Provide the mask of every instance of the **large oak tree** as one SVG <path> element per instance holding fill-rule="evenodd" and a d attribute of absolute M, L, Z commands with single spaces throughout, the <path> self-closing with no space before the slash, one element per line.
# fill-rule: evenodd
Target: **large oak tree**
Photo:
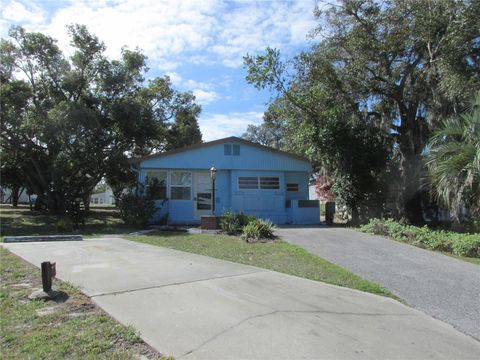
<path fill-rule="evenodd" d="M 175 120 L 188 118 L 190 122 L 195 123 L 200 110 L 191 94 L 178 92 L 173 89 L 168 77 L 156 78 L 146 82 L 146 58 L 141 52 L 124 49 L 119 60 L 111 60 L 104 55 L 105 45 L 82 25 L 71 25 L 69 31 L 73 51 L 70 57 L 64 55 L 53 38 L 40 33 L 30 33 L 19 27 L 11 28 L 9 40 L 2 39 L 0 44 L 1 56 L 0 81 L 2 157 L 16 155 L 15 163 L 30 188 L 38 197 L 38 201 L 52 211 L 65 212 L 71 203 L 87 196 L 102 178 L 106 178 L 119 188 L 133 178 L 129 175 L 127 157 L 132 156 L 142 156 L 168 147 L 168 135 Z M 201 141 L 201 137 L 197 136 L 194 141 Z"/>
<path fill-rule="evenodd" d="M 279 97 L 290 104 L 288 123 L 293 122 L 297 124 L 288 128 L 302 130 L 302 123 L 317 124 L 321 129 L 324 125 L 321 114 L 328 106 L 344 107 L 349 114 L 384 131 L 385 137 L 392 141 L 390 164 L 399 171 L 396 186 L 392 187 L 397 217 L 405 216 L 412 222 L 419 222 L 422 218 L 420 180 L 423 169 L 422 154 L 425 150 L 430 133 L 442 119 L 463 111 L 473 90 L 480 88 L 480 1 L 433 0 L 427 1 L 405 0 L 376 1 L 372 0 L 344 0 L 315 11 L 320 25 L 312 35 L 320 41 L 313 49 L 288 62 L 281 61 L 277 51 L 268 48 L 265 54 L 244 59 L 248 70 L 247 80 L 259 87 L 270 87 L 276 91 Z M 304 140 L 316 148 L 315 132 Z M 321 149 L 309 153 L 322 157 Z"/>

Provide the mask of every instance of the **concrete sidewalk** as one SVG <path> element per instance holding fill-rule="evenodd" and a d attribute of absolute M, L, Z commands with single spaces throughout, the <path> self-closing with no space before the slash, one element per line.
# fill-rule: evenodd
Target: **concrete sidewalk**
<path fill-rule="evenodd" d="M 135 326 L 145 341 L 162 353 L 188 359 L 404 359 L 478 359 L 480 355 L 480 343 L 457 331 L 453 327 L 390 299 L 248 266 L 115 238 L 103 238 L 78 242 L 2 244 L 6 248 L 37 266 L 48 260 L 57 262 L 57 276 L 78 286 L 107 312 L 123 323 Z"/>

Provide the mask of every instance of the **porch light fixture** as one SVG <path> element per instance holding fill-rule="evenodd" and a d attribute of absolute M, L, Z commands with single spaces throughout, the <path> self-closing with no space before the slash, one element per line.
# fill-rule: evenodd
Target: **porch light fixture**
<path fill-rule="evenodd" d="M 210 168 L 210 173 L 212 184 L 211 204 L 212 215 L 215 215 L 215 186 L 216 174 L 217 170 L 214 165 Z"/>
<path fill-rule="evenodd" d="M 217 169 L 216 169 L 214 165 L 210 168 L 210 173 L 212 181 L 213 180 L 215 180 L 216 176 Z"/>

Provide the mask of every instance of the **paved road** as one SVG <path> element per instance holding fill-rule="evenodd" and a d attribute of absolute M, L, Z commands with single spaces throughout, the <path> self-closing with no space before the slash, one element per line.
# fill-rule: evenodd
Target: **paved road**
<path fill-rule="evenodd" d="M 365 278 L 380 284 L 391 291 L 410 305 L 434 317 L 450 323 L 461 331 L 480 340 L 480 266 L 468 263 L 440 254 L 377 236 L 361 233 L 350 229 L 318 227 L 316 228 L 284 228 L 278 230 L 278 235 L 287 241 L 298 245 Z"/>
<path fill-rule="evenodd" d="M 37 266 L 44 260 L 56 261 L 58 277 L 77 285 L 101 307 L 124 324 L 132 324 L 139 330 L 143 339 L 164 354 L 170 354 L 179 359 L 384 359 L 430 358 L 439 359 L 480 359 L 480 343 L 456 330 L 451 326 L 390 299 L 253 267 L 115 238 L 104 238 L 95 240 L 67 242 L 4 244 L 10 250 Z"/>

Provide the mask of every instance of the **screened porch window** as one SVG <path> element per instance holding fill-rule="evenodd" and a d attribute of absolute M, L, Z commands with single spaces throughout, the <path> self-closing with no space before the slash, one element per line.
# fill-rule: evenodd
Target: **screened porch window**
<path fill-rule="evenodd" d="M 299 187 L 298 183 L 287 183 L 286 187 L 288 192 L 297 192 L 299 191 Z"/>
<path fill-rule="evenodd" d="M 259 187 L 258 181 L 258 177 L 239 177 L 238 179 L 238 183 L 239 189 L 258 189 Z"/>
<path fill-rule="evenodd" d="M 171 194 L 171 200 L 191 200 L 191 195 L 192 177 L 191 172 L 181 171 L 173 171 L 171 174 L 171 184 L 170 188 Z"/>
<path fill-rule="evenodd" d="M 260 189 L 275 189 L 273 190 L 279 189 L 279 178 L 277 177 L 260 177 Z"/>
<path fill-rule="evenodd" d="M 279 177 L 238 177 L 238 185 L 239 189 L 251 189 L 255 190 L 259 189 L 266 190 L 276 190 L 280 188 Z"/>

